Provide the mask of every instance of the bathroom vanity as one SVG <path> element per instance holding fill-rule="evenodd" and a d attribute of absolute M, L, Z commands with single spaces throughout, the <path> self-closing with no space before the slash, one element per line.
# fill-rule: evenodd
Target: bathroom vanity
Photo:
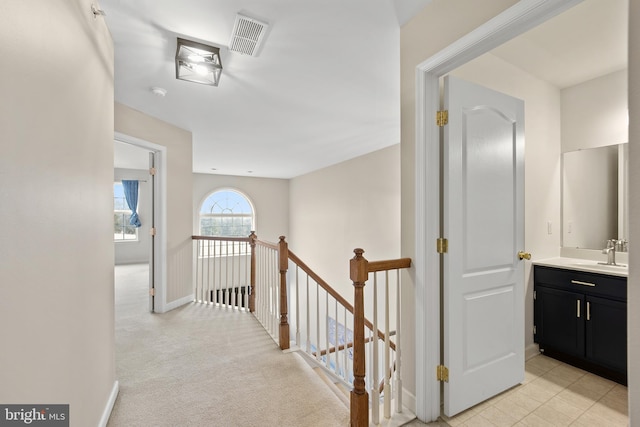
<path fill-rule="evenodd" d="M 627 268 L 619 266 L 602 265 L 595 261 L 567 258 L 555 258 L 534 262 L 534 340 L 544 354 L 626 385 L 627 380 Z"/>

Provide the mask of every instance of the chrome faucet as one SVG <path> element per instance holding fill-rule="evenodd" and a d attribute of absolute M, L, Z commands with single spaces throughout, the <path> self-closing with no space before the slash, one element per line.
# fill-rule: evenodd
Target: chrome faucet
<path fill-rule="evenodd" d="M 617 252 L 626 252 L 628 251 L 627 246 L 628 248 L 628 243 L 626 240 L 622 239 L 615 241 L 615 248 Z"/>
<path fill-rule="evenodd" d="M 600 264 L 611 265 L 616 265 L 615 259 L 616 247 L 616 243 L 617 243 L 615 239 L 611 239 L 607 241 L 607 247 L 602 250 L 602 254 L 607 254 L 607 261 L 606 263 L 602 263 Z"/>

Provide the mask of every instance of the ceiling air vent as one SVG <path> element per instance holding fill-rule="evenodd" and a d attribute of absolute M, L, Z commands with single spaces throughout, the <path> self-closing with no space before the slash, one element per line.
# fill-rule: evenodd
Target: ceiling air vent
<path fill-rule="evenodd" d="M 268 24 L 240 14 L 237 14 L 229 46 L 230 51 L 252 56 L 257 56 L 267 30 Z"/>

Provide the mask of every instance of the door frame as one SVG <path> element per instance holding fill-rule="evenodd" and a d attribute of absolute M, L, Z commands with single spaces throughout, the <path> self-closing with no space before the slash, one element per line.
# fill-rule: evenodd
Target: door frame
<path fill-rule="evenodd" d="M 440 337 L 441 326 L 440 317 L 440 256 L 435 249 L 437 240 L 440 236 L 440 162 L 439 131 L 435 119 L 440 104 L 439 78 L 460 66 L 574 6 L 583 0 L 522 0 L 416 66 L 416 121 L 415 168 L 415 198 L 416 202 L 415 223 L 416 244 L 415 249 L 415 278 L 416 382 L 416 415 L 420 420 L 435 421 L 440 415 L 440 384 L 435 377 L 436 366 L 440 363 L 441 346 Z"/>
<path fill-rule="evenodd" d="M 154 286 L 155 291 L 154 300 L 154 308 L 153 312 L 162 313 L 166 311 L 167 258 L 166 223 L 166 174 L 167 162 L 166 147 L 118 132 L 114 132 L 114 139 L 155 153 L 156 157 L 156 168 L 153 211 L 154 215 L 154 224 L 158 232 L 152 242 L 155 256 L 153 276 L 155 281 Z"/>

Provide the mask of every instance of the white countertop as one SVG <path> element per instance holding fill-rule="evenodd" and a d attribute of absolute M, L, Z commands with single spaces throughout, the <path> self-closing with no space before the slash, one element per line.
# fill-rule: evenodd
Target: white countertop
<path fill-rule="evenodd" d="M 615 276 L 628 277 L 628 264 L 608 265 L 604 265 L 596 261 L 586 259 L 559 257 L 555 258 L 551 258 L 532 261 L 532 264 L 537 265 L 562 268 L 565 269 L 611 275 Z"/>

